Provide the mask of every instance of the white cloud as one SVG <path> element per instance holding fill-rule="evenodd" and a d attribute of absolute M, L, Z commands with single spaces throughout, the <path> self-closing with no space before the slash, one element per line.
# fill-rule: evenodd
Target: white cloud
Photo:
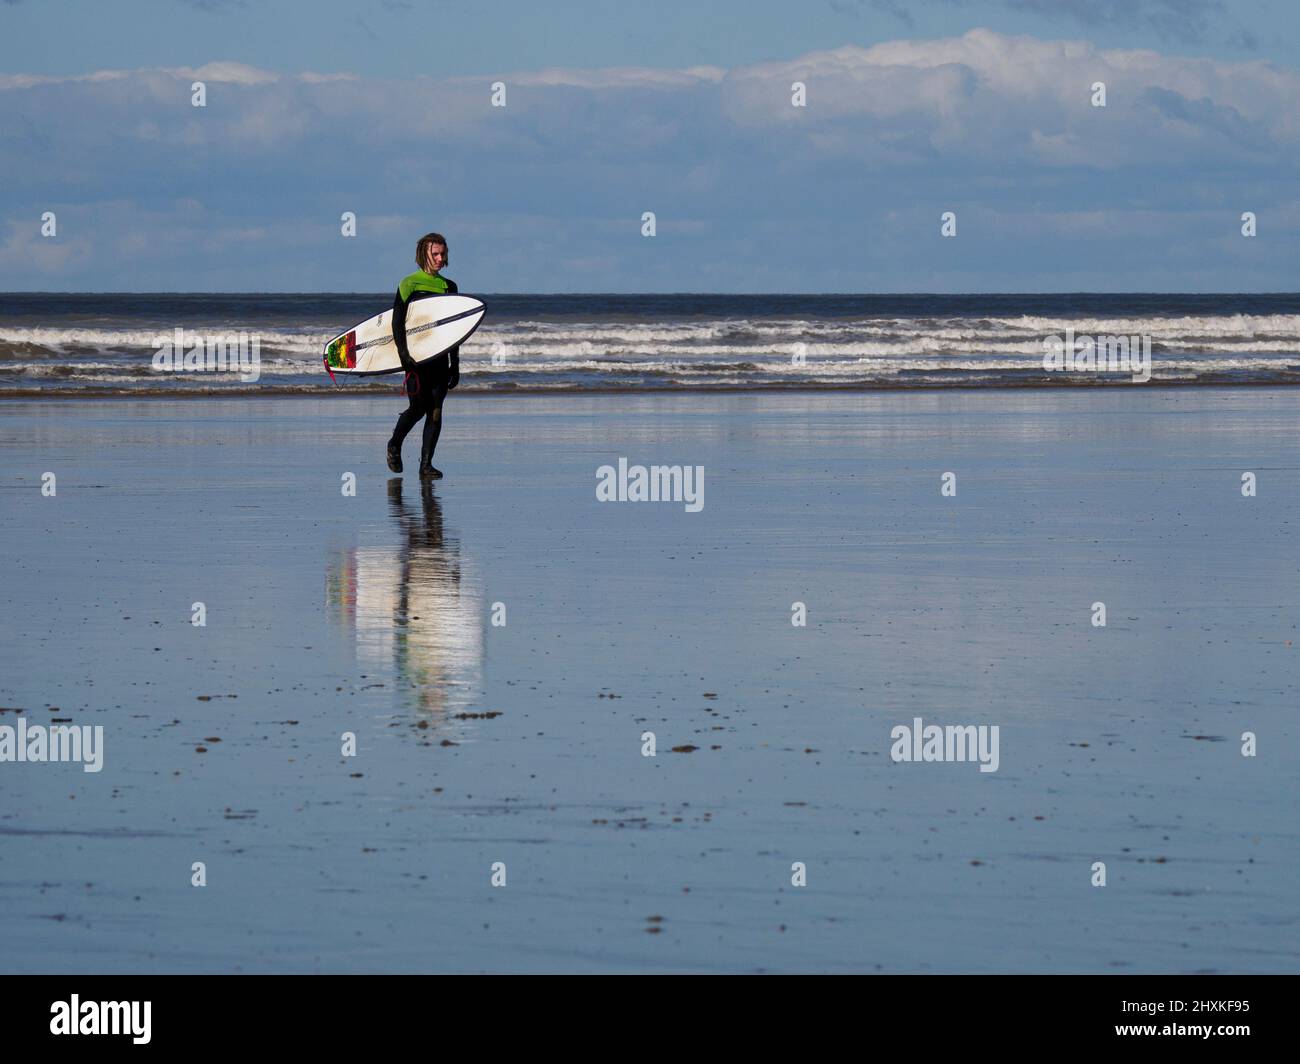
<path fill-rule="evenodd" d="M 25 223 L 11 219 L 6 225 L 6 234 L 0 245 L 0 276 L 20 278 L 23 288 L 36 289 L 42 287 L 39 281 L 62 276 L 79 255 L 85 255 L 89 250 L 88 242 L 82 239 L 62 240 L 42 236 L 38 219 Z"/>
<path fill-rule="evenodd" d="M 463 78 L 456 79 L 466 85 L 482 81 L 500 80 L 510 84 L 537 86 L 567 86 L 588 89 L 631 88 L 692 88 L 721 81 L 727 73 L 723 67 L 700 66 L 681 70 L 644 68 L 602 68 L 589 70 L 549 69 L 531 73 L 520 73 L 507 77 L 470 80 Z"/>
<path fill-rule="evenodd" d="M 725 120 L 724 133 L 741 138 L 808 135 L 806 146 L 834 154 L 855 136 L 867 143 L 877 132 L 896 145 L 911 144 L 920 158 L 938 152 L 952 161 L 1014 150 L 1027 162 L 1078 158 L 1067 146 L 1082 137 L 1108 166 L 1127 146 L 1149 147 L 1152 134 L 1183 144 L 1189 125 L 1198 129 L 1201 144 L 1217 139 L 1249 151 L 1294 146 L 1300 129 L 1293 109 L 1300 92 L 1298 72 L 1258 61 L 1235 63 L 1160 55 L 1148 50 L 1101 50 L 1083 41 L 1048 41 L 976 29 L 954 39 L 897 41 L 811 53 L 792 60 L 734 68 L 547 70 L 496 77 L 384 81 L 341 74 L 280 75 L 233 62 L 139 71 L 105 71 L 69 77 L 0 76 L 0 91 L 43 88 L 66 100 L 92 100 L 96 106 L 138 110 L 143 92 L 171 105 L 185 83 L 200 79 L 217 88 L 205 119 L 214 119 L 223 88 L 241 113 L 212 120 L 213 136 L 259 142 L 317 132 L 339 138 L 425 136 L 454 132 L 484 146 L 512 147 L 526 155 L 556 146 L 551 138 L 561 132 L 574 144 L 612 134 L 626 148 L 637 142 L 620 134 L 630 125 L 665 130 L 707 143 L 716 135 L 715 112 Z M 503 79 L 512 90 L 507 108 L 489 107 L 489 85 Z M 1103 110 L 1088 106 L 1094 81 L 1106 82 L 1109 106 Z M 797 80 L 808 84 L 808 107 L 790 107 L 790 85 Z M 849 137 L 828 135 L 828 126 L 854 122 Z M 59 120 L 75 140 L 78 125 L 74 112 Z M 131 114 L 133 120 L 163 125 L 164 115 Z M 510 123 L 527 114 L 530 128 Z M 103 95 L 117 85 L 120 96 Z"/>
<path fill-rule="evenodd" d="M 659 266 L 747 259 L 755 242 L 816 229 L 825 249 L 850 230 L 897 255 L 916 245 L 915 227 L 936 228 L 938 209 L 965 205 L 962 245 L 996 232 L 1032 243 L 1036 216 L 1053 232 L 1102 233 L 1105 215 L 1151 209 L 1150 231 L 1177 231 L 1195 208 L 1230 219 L 1243 208 L 1264 211 L 1272 236 L 1298 227 L 1281 174 L 1294 173 L 1300 139 L 1300 73 L 1265 62 L 1224 62 L 974 30 L 960 37 L 846 47 L 737 68 L 549 70 L 473 78 L 388 80 L 315 72 L 281 75 L 237 63 L 54 77 L 0 76 L 0 142 L 10 160 L 4 220 L 35 218 L 50 200 L 78 206 L 101 254 L 149 247 L 155 268 L 201 279 L 210 262 L 193 251 L 212 232 L 211 255 L 255 246 L 260 261 L 241 268 L 276 273 L 337 242 L 338 214 L 355 209 L 366 238 L 404 246 L 403 225 L 424 231 L 459 218 L 480 246 L 521 275 L 552 259 L 547 242 L 562 234 L 562 262 L 659 262 L 649 248 L 674 248 Z M 610 251 L 646 209 L 658 212 L 661 237 L 631 253 Z M 11 241 L 0 265 L 0 286 L 20 281 L 23 249 Z M 208 82 L 208 107 L 190 107 L 191 81 Z M 491 82 L 507 82 L 508 107 L 490 106 Z M 807 83 L 807 108 L 790 106 L 793 81 Z M 1089 106 L 1094 81 L 1107 84 L 1108 107 Z M 376 251 L 359 239 L 344 255 L 359 263 Z M 145 242 L 119 239 L 124 215 Z M 188 200 L 202 206 L 201 219 L 177 205 Z M 691 261 L 675 241 L 696 241 Z M 221 276 L 239 276 L 240 265 L 230 260 Z M 92 273 L 115 264 L 90 261 Z"/>

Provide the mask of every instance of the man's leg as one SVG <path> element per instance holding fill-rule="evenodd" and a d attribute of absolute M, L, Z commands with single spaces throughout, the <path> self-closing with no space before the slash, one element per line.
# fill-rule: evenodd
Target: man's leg
<path fill-rule="evenodd" d="M 447 383 L 445 375 L 434 387 L 429 396 L 429 402 L 423 434 L 423 443 L 419 472 L 421 476 L 429 476 L 435 479 L 442 477 L 441 472 L 432 466 L 432 459 L 441 431 L 443 405 L 447 390 Z"/>
<path fill-rule="evenodd" d="M 407 379 L 408 406 L 399 417 L 392 436 L 387 446 L 387 456 L 389 469 L 397 473 L 402 471 L 400 452 L 403 441 L 418 420 L 427 412 L 416 377 L 413 375 Z"/>

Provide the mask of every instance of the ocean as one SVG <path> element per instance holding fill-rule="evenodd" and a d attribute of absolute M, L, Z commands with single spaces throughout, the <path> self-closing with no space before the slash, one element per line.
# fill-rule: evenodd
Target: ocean
<path fill-rule="evenodd" d="M 1135 381 L 1131 372 L 1044 371 L 1045 340 L 1053 336 L 1124 336 L 1149 345 L 1151 383 L 1286 385 L 1300 382 L 1300 294 L 1076 294 L 1038 295 L 480 295 L 489 308 L 484 324 L 462 349 L 462 392 L 735 391 L 1099 385 Z M 0 293 L 0 397 L 91 395 L 341 394 L 397 392 L 400 376 L 331 381 L 321 362 L 324 342 L 391 305 L 387 294 L 114 294 Z M 235 372 L 175 372 L 153 368 L 159 341 L 173 337 L 176 329 L 207 338 L 243 333 L 257 343 L 258 371 L 254 382 Z"/>

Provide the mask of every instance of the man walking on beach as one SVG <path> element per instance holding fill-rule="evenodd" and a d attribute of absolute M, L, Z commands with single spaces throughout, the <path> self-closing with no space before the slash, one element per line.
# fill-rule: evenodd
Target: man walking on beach
<path fill-rule="evenodd" d="M 406 435 L 421 417 L 425 417 L 419 476 L 437 479 L 444 475 L 430 463 L 441 431 L 443 404 L 447 391 L 457 387 L 459 380 L 459 347 L 417 365 L 411 357 L 408 349 L 405 324 L 408 306 L 412 301 L 437 295 L 454 294 L 458 291 L 455 282 L 440 275 L 440 271 L 449 261 L 447 243 L 442 235 L 435 232 L 421 237 L 417 244 L 416 264 L 421 268 L 402 280 L 397 291 L 392 313 L 392 331 L 402 366 L 406 371 L 404 391 L 408 398 L 408 407 L 400 416 L 387 447 L 387 463 L 390 471 L 402 473 L 401 447 Z"/>

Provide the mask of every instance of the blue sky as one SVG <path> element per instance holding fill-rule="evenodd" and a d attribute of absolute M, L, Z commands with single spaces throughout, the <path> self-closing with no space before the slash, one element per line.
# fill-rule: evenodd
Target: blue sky
<path fill-rule="evenodd" d="M 805 6 L 786 3 L 448 3 L 441 0 L 119 0 L 0 0 L 0 290 L 386 291 L 410 268 L 415 237 L 436 227 L 452 239 L 451 275 L 468 291 L 1295 291 L 1300 289 L 1300 66 L 1297 4 L 1190 0 L 838 0 Z M 1255 211 L 1260 235 L 1241 237 L 1241 213 Z M 942 211 L 957 213 L 957 236 L 939 236 Z M 192 81 L 206 82 L 207 107 L 191 107 Z M 342 212 L 357 213 L 358 236 L 340 235 Z M 792 82 L 807 84 L 807 107 L 791 107 Z M 1107 107 L 1090 105 L 1092 82 L 1106 82 Z M 491 107 L 492 82 L 505 82 L 506 107 Z M 641 235 L 642 212 L 656 212 L 657 235 Z M 57 215 L 57 236 L 41 236 L 43 212 Z"/>

